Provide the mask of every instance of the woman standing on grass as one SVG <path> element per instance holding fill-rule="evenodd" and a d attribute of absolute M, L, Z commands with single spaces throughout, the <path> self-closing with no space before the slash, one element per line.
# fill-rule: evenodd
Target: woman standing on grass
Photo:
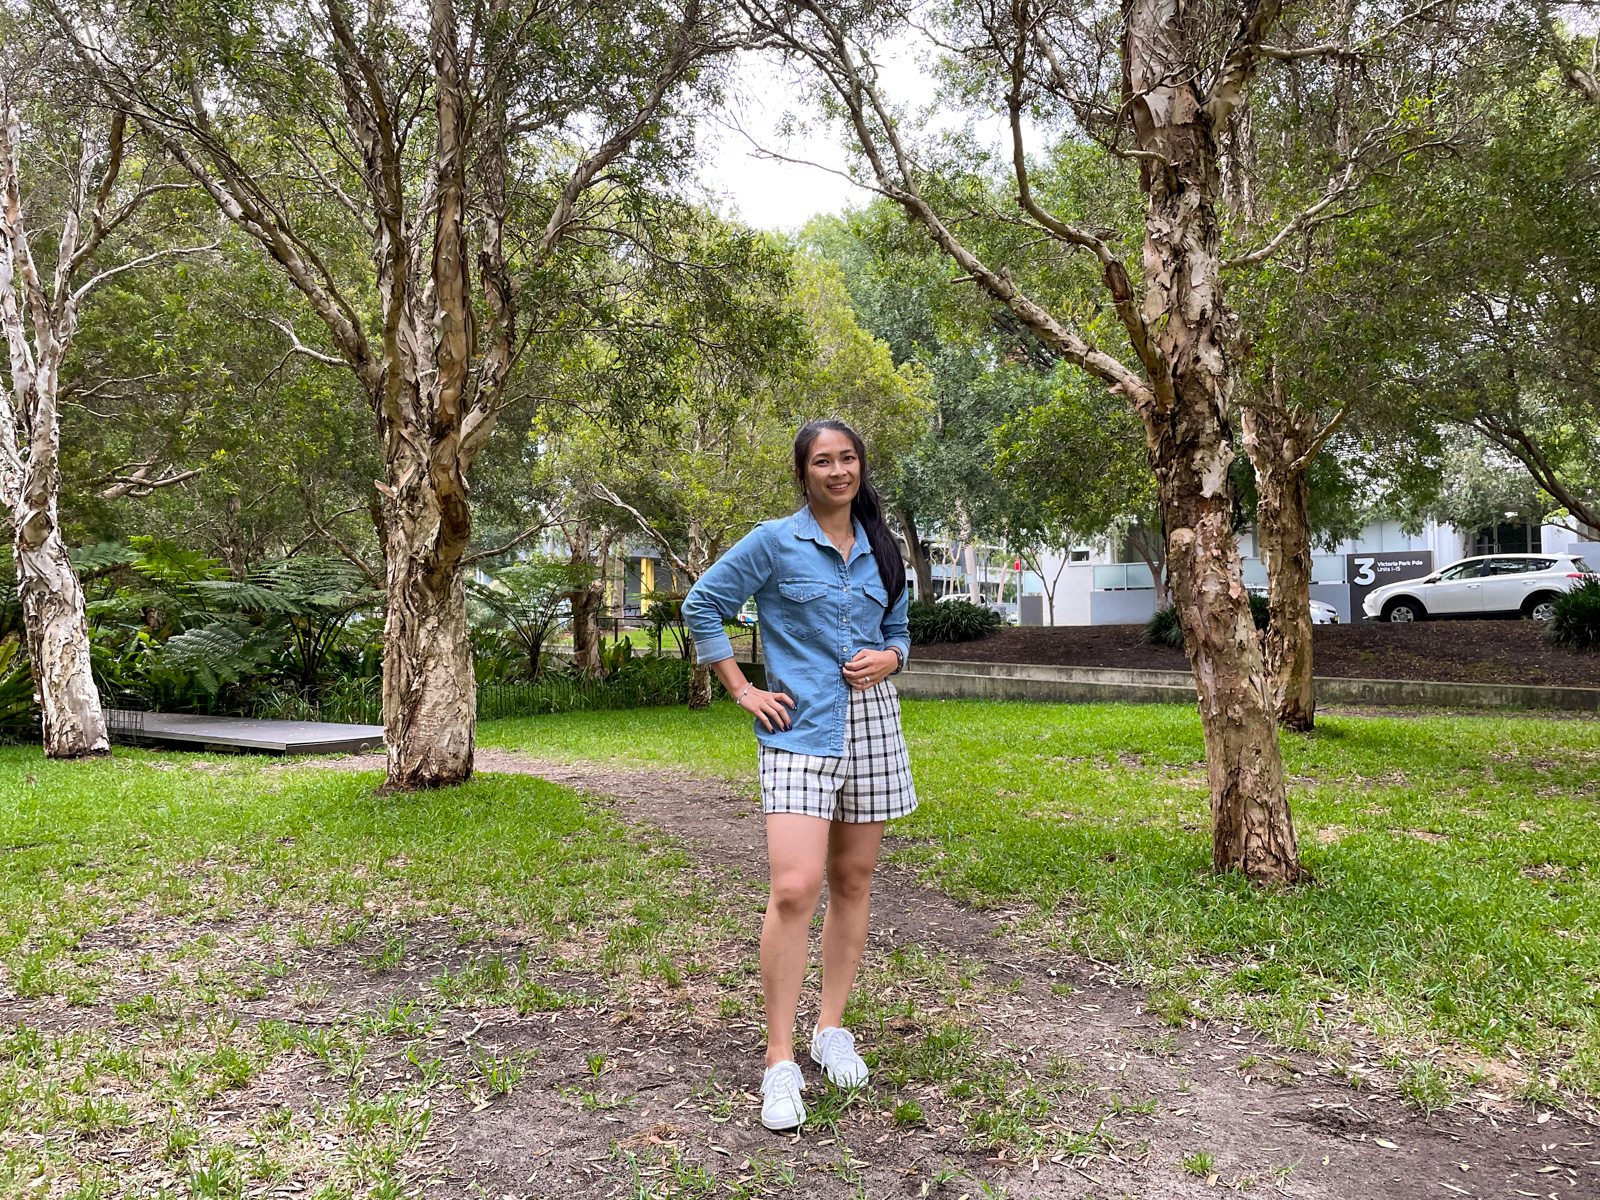
<path fill-rule="evenodd" d="M 842 1018 L 868 935 L 871 881 L 886 821 L 917 807 L 896 693 L 887 679 L 903 666 L 909 647 L 904 563 L 869 481 L 863 440 L 840 420 L 819 420 L 801 427 L 794 444 L 794 471 L 806 503 L 794 515 L 760 524 L 708 570 L 689 592 L 682 609 L 700 661 L 711 666 L 735 702 L 754 715 L 770 863 L 770 894 L 761 937 L 761 966 L 768 1034 L 762 1123 L 771 1130 L 793 1129 L 807 1118 L 800 1092 L 806 1086 L 792 1049 L 797 1007 L 807 962 L 810 925 L 825 873 L 830 891 L 822 935 L 823 973 L 819 1019 L 808 1043 L 811 1057 L 838 1087 L 860 1087 L 868 1073 Z M 724 626 L 751 596 L 755 596 L 770 691 L 753 686 L 735 663 Z"/>

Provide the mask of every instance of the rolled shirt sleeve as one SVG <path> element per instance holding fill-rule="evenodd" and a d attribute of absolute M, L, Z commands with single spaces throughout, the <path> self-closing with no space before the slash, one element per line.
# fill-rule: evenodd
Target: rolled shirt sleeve
<path fill-rule="evenodd" d="M 900 665 L 894 673 L 899 673 L 904 667 L 909 658 L 909 634 L 908 611 L 910 588 L 902 588 L 899 599 L 885 615 L 882 622 L 881 631 L 886 649 L 897 649 L 900 654 Z"/>
<path fill-rule="evenodd" d="M 744 603 L 771 577 L 772 559 L 767 531 L 759 526 L 740 541 L 709 568 L 691 588 L 683 603 L 684 620 L 693 640 L 697 664 L 709 664 L 734 657 L 732 646 L 723 623 L 734 618 Z"/>

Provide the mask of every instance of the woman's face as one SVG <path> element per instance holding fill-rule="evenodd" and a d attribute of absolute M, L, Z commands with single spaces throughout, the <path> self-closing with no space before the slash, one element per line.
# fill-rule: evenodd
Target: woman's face
<path fill-rule="evenodd" d="M 859 490 L 861 477 L 861 463 L 850 438 L 835 430 L 825 429 L 813 440 L 806 464 L 805 490 L 810 504 L 820 508 L 848 508 Z"/>

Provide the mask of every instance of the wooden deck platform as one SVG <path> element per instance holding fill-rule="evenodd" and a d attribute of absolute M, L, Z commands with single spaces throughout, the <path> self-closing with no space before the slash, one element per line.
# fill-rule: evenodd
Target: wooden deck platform
<path fill-rule="evenodd" d="M 112 708 L 107 714 L 114 740 L 139 742 L 171 747 L 283 754 L 325 754 L 356 753 L 383 747 L 383 726 L 161 713 Z"/>

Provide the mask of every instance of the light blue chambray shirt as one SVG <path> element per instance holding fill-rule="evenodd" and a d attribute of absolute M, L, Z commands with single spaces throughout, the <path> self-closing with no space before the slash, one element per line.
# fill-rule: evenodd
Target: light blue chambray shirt
<path fill-rule="evenodd" d="M 804 754 L 842 756 L 851 690 L 841 670 L 859 649 L 899 649 L 903 661 L 909 654 L 906 589 L 893 608 L 861 522 L 854 522 L 855 542 L 847 561 L 821 531 L 808 505 L 792 515 L 760 524 L 710 567 L 689 592 L 683 604 L 684 620 L 694 640 L 698 663 L 712 663 L 732 657 L 732 646 L 723 627 L 751 596 L 755 597 L 769 691 L 784 692 L 795 700 L 790 729 L 770 733 L 754 721 L 757 740 L 764 745 Z"/>

